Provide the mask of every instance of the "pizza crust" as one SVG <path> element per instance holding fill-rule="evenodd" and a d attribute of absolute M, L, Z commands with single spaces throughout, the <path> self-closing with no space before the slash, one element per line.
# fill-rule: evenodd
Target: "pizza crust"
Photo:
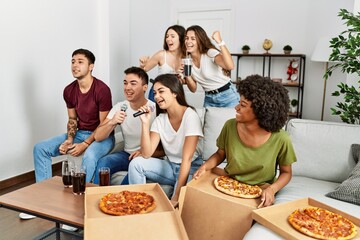
<path fill-rule="evenodd" d="M 156 203 L 154 199 L 151 195 L 141 192 L 122 191 L 117 193 L 110 193 L 103 196 L 100 201 L 99 206 L 100 210 L 107 214 L 119 216 L 135 214 L 144 214 L 153 211 L 156 207 Z"/>
<path fill-rule="evenodd" d="M 291 213 L 288 218 L 290 225 L 298 231 L 304 234 L 318 239 L 333 240 L 346 240 L 351 239 L 355 237 L 357 233 L 356 226 L 349 220 L 340 215 L 321 208 L 315 207 L 306 207 L 308 208 L 298 209 Z"/>
<path fill-rule="evenodd" d="M 250 185 L 243 183 L 240 182 L 234 179 L 227 176 L 220 176 L 216 178 L 215 177 L 214 184 L 216 189 L 224 193 L 235 197 L 251 199 L 253 198 L 257 198 L 261 196 L 262 190 L 259 186 L 255 185 Z"/>

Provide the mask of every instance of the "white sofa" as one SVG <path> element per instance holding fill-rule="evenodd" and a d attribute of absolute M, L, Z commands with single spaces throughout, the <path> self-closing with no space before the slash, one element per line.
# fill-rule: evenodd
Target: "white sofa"
<path fill-rule="evenodd" d="M 286 202 L 306 197 L 310 197 L 354 216 L 360 218 L 360 206 L 358 205 L 338 200 L 326 196 L 324 195 L 335 190 L 342 182 L 346 180 L 356 164 L 351 149 L 351 144 L 360 144 L 360 125 L 352 125 L 348 124 L 307 120 L 297 119 L 293 119 L 287 123 L 286 129 L 290 135 L 293 143 L 297 158 L 297 162 L 293 164 L 293 176 L 289 184 L 277 193 L 275 204 Z M 284 239 L 270 230 L 256 222 L 243 239 L 265 239 L 269 240 L 274 239 Z M 358 199 L 357 203 L 360 204 L 360 162 L 357 167 L 356 180 L 353 184 L 351 195 Z"/>
<path fill-rule="evenodd" d="M 292 165 L 293 177 L 289 184 L 277 193 L 275 204 L 286 202 L 306 197 L 310 197 L 360 218 L 360 206 L 331 198 L 325 196 L 325 194 L 337 188 L 343 181 L 347 179 L 350 173 L 356 164 L 351 153 L 351 144 L 360 144 L 360 125 L 352 125 L 348 124 L 318 121 L 298 119 L 292 119 L 287 124 L 286 129 L 291 137 L 297 157 L 297 162 Z M 206 161 L 216 150 L 216 140 L 226 120 L 235 117 L 235 108 L 209 108 L 205 109 L 196 109 L 203 122 L 204 129 L 203 150 L 203 157 Z M 244 239 L 282 239 L 279 235 L 257 223 L 256 222 L 246 235 Z M 119 172 L 112 175 L 112 184 L 120 184 L 123 177 L 126 172 Z M 172 189 L 168 186 L 162 186 L 168 195 Z M 354 194 L 358 194 L 360 200 L 360 185 Z M 119 136 L 117 133 L 118 146 L 119 148 Z M 360 162 L 359 169 L 358 178 L 360 178 Z"/>

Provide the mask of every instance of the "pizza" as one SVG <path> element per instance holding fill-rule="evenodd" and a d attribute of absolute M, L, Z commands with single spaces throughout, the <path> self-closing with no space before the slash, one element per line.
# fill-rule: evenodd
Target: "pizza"
<path fill-rule="evenodd" d="M 298 209 L 291 213 L 288 219 L 289 224 L 298 231 L 304 234 L 318 239 L 335 240 L 342 240 L 351 239 L 357 234 L 356 227 L 351 221 L 345 218 L 339 214 L 334 213 L 324 209 L 316 207 L 307 207 L 302 209 Z"/>
<path fill-rule="evenodd" d="M 259 186 L 255 185 L 250 185 L 237 181 L 237 180 L 227 176 L 218 176 L 214 181 L 215 188 L 221 192 L 222 192 L 229 195 L 242 198 L 257 198 L 261 196 L 262 190 Z"/>
<path fill-rule="evenodd" d="M 136 214 L 142 214 L 150 212 L 156 208 L 156 202 L 152 196 L 143 192 L 123 191 L 116 193 L 109 193 L 102 197 L 99 203 L 99 208 L 105 213 L 112 215 L 116 215 L 118 216 Z"/>

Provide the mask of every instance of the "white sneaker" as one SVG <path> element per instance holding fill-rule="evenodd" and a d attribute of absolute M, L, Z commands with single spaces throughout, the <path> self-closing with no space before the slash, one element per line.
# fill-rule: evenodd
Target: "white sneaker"
<path fill-rule="evenodd" d="M 74 232 L 78 230 L 78 228 L 74 227 L 64 224 L 62 224 L 61 228 L 68 231 Z"/>
<path fill-rule="evenodd" d="M 19 216 L 20 219 L 27 220 L 31 219 L 36 218 L 36 216 L 24 213 L 20 213 Z"/>

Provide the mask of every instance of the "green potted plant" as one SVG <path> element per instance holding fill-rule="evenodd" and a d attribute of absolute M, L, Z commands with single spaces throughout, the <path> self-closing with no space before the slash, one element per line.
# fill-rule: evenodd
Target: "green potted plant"
<path fill-rule="evenodd" d="M 243 54 L 248 54 L 250 49 L 249 45 L 243 45 L 242 48 Z"/>
<path fill-rule="evenodd" d="M 338 15 L 344 20 L 348 30 L 341 32 L 338 36 L 331 39 L 329 44 L 332 49 L 329 60 L 336 63 L 328 68 L 324 76 L 326 81 L 335 69 L 340 69 L 344 73 L 355 75 L 356 77 L 360 77 L 360 44 L 359 46 L 360 38 L 360 12 L 356 15 L 347 11 L 346 9 L 341 9 Z M 343 96 L 343 102 L 337 102 L 335 108 L 331 108 L 332 115 L 338 115 L 343 122 L 353 124 L 360 124 L 360 80 L 358 80 L 359 85 L 357 88 L 342 82 L 336 86 L 340 89 L 331 94 L 336 97 Z"/>
<path fill-rule="evenodd" d="M 296 99 L 292 99 L 290 102 L 291 107 L 291 111 L 292 113 L 296 113 L 298 104 L 298 100 Z"/>
<path fill-rule="evenodd" d="M 284 53 L 285 54 L 290 54 L 292 50 L 292 47 L 290 45 L 286 45 L 283 47 Z"/>

